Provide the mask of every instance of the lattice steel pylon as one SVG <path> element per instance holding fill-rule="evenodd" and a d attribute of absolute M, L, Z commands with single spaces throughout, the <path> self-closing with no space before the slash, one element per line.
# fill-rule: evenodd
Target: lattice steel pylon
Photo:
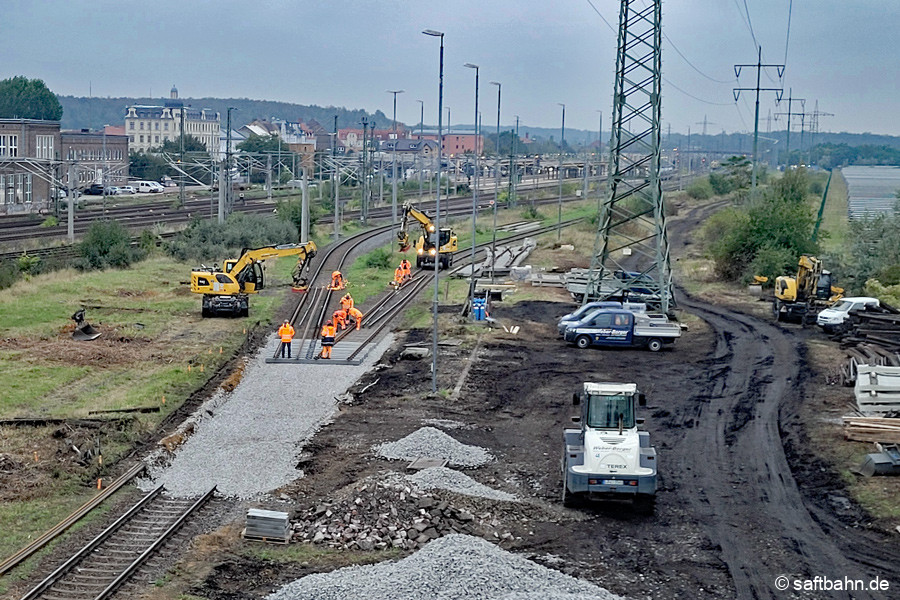
<path fill-rule="evenodd" d="M 655 309 L 668 313 L 674 306 L 664 203 L 660 177 L 662 0 L 634 0 L 621 0 L 607 196 L 600 209 L 599 224 L 584 301 L 624 297 L 643 300 Z"/>

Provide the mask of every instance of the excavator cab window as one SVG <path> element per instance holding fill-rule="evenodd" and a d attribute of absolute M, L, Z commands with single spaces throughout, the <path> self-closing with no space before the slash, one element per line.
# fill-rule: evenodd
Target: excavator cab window
<path fill-rule="evenodd" d="M 821 300 L 828 300 L 832 294 L 831 290 L 832 286 L 832 276 L 830 272 L 824 272 L 818 279 L 816 290 L 816 297 Z"/>
<path fill-rule="evenodd" d="M 439 238 L 441 247 L 449 243 L 450 239 L 450 230 L 441 230 Z"/>

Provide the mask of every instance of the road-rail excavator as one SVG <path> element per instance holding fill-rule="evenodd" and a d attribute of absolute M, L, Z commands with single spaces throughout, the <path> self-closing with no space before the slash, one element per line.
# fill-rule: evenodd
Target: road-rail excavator
<path fill-rule="evenodd" d="M 775 320 L 798 319 L 804 325 L 814 322 L 818 311 L 833 304 L 842 298 L 844 290 L 833 285 L 832 274 L 825 269 L 821 260 L 811 255 L 801 255 L 796 276 L 780 276 L 776 278 L 774 287 L 773 312 Z M 765 278 L 758 277 L 757 281 L 764 282 Z"/>
<path fill-rule="evenodd" d="M 438 259 L 440 267 L 445 269 L 452 265 L 453 254 L 458 248 L 458 237 L 450 227 L 440 229 L 438 249 L 436 249 L 434 240 L 436 226 L 428 215 L 408 203 L 404 205 L 400 229 L 398 233 L 399 250 L 404 253 L 411 247 L 411 243 L 408 231 L 411 221 L 416 221 L 421 225 L 423 232 L 416 242 L 416 266 L 420 268 L 425 267 L 432 267 Z"/>
<path fill-rule="evenodd" d="M 202 266 L 191 272 L 191 292 L 203 295 L 202 302 L 202 317 L 225 315 L 236 317 L 249 316 L 249 294 L 254 294 L 265 287 L 264 275 L 261 262 L 278 257 L 297 256 L 297 263 L 292 271 L 293 288 L 298 291 L 305 290 L 307 285 L 306 271 L 309 265 L 308 261 L 316 255 L 316 247 L 315 242 L 309 241 L 303 244 L 288 244 L 252 249 L 244 249 L 238 259 L 226 260 L 223 268 Z"/>

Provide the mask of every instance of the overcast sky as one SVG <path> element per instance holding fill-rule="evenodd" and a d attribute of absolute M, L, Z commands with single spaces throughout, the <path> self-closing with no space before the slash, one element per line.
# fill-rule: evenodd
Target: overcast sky
<path fill-rule="evenodd" d="M 398 98 L 398 120 L 417 124 L 420 98 L 425 101 L 426 123 L 437 122 L 439 40 L 420 33 L 427 28 L 445 32 L 445 106 L 451 107 L 451 123 L 474 122 L 474 70 L 462 67 L 467 61 L 481 66 L 480 107 L 485 128 L 496 122 L 497 88 L 488 81 L 502 82 L 502 124 L 512 124 L 518 114 L 525 125 L 558 128 L 562 103 L 566 104 L 566 127 L 596 130 L 602 110 L 606 130 L 611 108 L 616 37 L 600 15 L 617 28 L 619 3 L 612 0 L 261 0 L 143 0 L 0 0 L 0 79 L 16 75 L 40 78 L 58 95 L 166 96 L 174 83 L 183 97 L 242 97 L 392 112 L 390 89 L 406 89 Z M 900 134 L 900 52 L 897 48 L 900 3 L 895 0 L 794 0 L 787 49 L 789 0 L 669 0 L 664 2 L 663 123 L 674 131 L 700 131 L 706 115 L 709 133 L 753 130 L 753 93 L 744 93 L 736 107 L 732 97 L 735 63 L 756 63 L 755 37 L 762 46 L 764 63 L 786 63 L 783 87 L 806 100 L 805 109 L 836 114 L 820 118 L 820 130 Z M 760 130 L 766 132 L 768 113 L 786 112 L 786 101 L 778 108 L 772 91 L 762 93 Z M 755 86 L 755 71 L 743 69 L 739 87 Z M 781 84 L 773 68 L 762 78 L 763 88 Z M 784 116 L 770 127 L 784 129 Z"/>

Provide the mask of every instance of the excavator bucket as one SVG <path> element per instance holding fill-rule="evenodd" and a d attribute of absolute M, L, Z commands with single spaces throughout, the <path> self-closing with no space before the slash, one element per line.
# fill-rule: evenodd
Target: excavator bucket
<path fill-rule="evenodd" d="M 77 341 L 91 341 L 100 337 L 102 333 L 94 328 L 88 323 L 84 323 L 81 327 L 74 330 L 72 334 L 72 338 Z"/>
<path fill-rule="evenodd" d="M 91 341 L 101 336 L 102 333 L 91 326 L 85 319 L 85 310 L 82 308 L 75 312 L 71 318 L 76 324 L 75 329 L 72 334 L 72 339 L 79 341 Z"/>

